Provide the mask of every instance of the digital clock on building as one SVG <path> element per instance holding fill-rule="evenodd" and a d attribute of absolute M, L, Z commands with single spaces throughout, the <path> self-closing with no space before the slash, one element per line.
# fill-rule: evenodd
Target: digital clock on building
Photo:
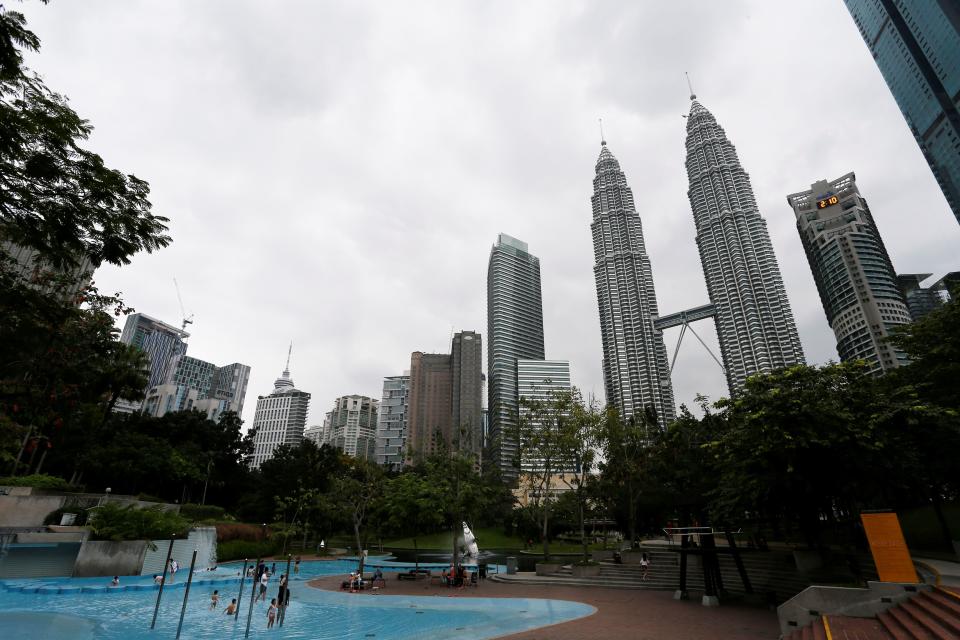
<path fill-rule="evenodd" d="M 817 204 L 818 209 L 824 209 L 830 206 L 838 204 L 839 200 L 838 196 L 834 195 L 821 199 L 818 199 Z"/>

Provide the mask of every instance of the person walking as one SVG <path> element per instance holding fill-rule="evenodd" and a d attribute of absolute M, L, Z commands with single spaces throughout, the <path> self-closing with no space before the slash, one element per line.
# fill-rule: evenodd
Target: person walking
<path fill-rule="evenodd" d="M 648 556 L 646 552 L 643 552 L 641 558 L 640 562 L 641 572 L 641 580 L 645 581 L 647 578 L 650 562 Z"/>

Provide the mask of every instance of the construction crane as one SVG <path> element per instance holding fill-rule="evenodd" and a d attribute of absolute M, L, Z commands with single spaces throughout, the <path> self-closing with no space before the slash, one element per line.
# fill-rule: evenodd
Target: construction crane
<path fill-rule="evenodd" d="M 182 299 L 180 291 L 179 286 L 175 277 L 173 279 L 182 315 L 182 325 L 181 329 L 185 331 L 187 325 L 193 323 L 194 313 L 187 316 Z"/>

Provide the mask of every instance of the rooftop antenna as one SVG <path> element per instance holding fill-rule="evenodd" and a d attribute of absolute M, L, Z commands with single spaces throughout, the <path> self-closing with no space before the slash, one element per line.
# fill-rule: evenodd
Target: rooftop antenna
<path fill-rule="evenodd" d="M 174 276 L 173 280 L 175 287 L 182 315 L 182 325 L 181 329 L 185 331 L 187 325 L 193 323 L 194 313 L 187 316 L 182 299 L 178 284 L 176 279 Z"/>
<path fill-rule="evenodd" d="M 601 145 L 604 146 L 606 145 L 605 137 L 604 135 L 602 123 L 602 118 L 598 118 L 599 125 L 601 136 Z"/>
<path fill-rule="evenodd" d="M 689 74 L 685 70 L 685 74 L 687 81 L 688 86 L 690 93 L 690 100 L 695 100 L 696 98 L 697 97 L 692 88 L 692 84 L 690 80 Z"/>
<path fill-rule="evenodd" d="M 285 367 L 284 372 L 285 375 L 289 375 L 289 365 L 292 352 L 292 342 L 291 340 L 288 350 L 288 356 Z"/>

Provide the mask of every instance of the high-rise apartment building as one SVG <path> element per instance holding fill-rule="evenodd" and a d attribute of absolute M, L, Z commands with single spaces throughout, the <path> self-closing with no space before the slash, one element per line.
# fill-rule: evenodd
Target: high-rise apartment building
<path fill-rule="evenodd" d="M 523 406 L 522 400 L 526 399 L 530 401 L 550 403 L 555 400 L 558 393 L 568 392 L 572 390 L 569 362 L 557 360 L 543 360 L 517 359 L 517 380 L 518 398 L 520 402 L 518 414 L 520 419 L 535 420 L 531 415 L 530 410 Z M 544 461 L 521 451 L 520 472 L 535 470 L 539 465 L 542 470 Z M 563 472 L 559 465 L 553 468 L 558 472 Z M 534 423 L 533 427 L 539 426 Z"/>
<path fill-rule="evenodd" d="M 790 195 L 786 198 L 794 211 L 800 235 L 828 321 L 836 336 L 839 356 L 844 361 L 861 359 L 868 362 L 872 372 L 880 372 L 906 364 L 906 357 L 885 340 L 893 328 L 911 321 L 909 311 L 898 287 L 895 272 L 867 203 L 857 188 L 855 176 L 852 172 L 832 181 L 821 180 L 811 185 L 811 189 Z"/>
<path fill-rule="evenodd" d="M 374 462 L 376 458 L 377 425 L 379 400 L 360 395 L 348 395 L 336 399 L 333 408 L 329 414 L 329 421 L 325 435 L 326 443 L 353 457 L 361 458 Z"/>
<path fill-rule="evenodd" d="M 741 165 L 735 148 L 713 115 L 691 94 L 692 103 L 686 126 L 686 166 L 689 183 L 688 195 L 694 218 L 697 242 L 710 300 L 714 307 L 719 343 L 729 388 L 732 395 L 741 389 L 747 377 L 804 362 L 803 351 L 765 221 L 758 210 L 749 176 Z"/>
<path fill-rule="evenodd" d="M 383 388 L 378 414 L 376 442 L 376 459 L 377 463 L 392 470 L 398 470 L 405 464 L 407 450 L 408 412 L 410 375 L 408 371 L 404 375 L 384 377 Z"/>
<path fill-rule="evenodd" d="M 925 0 L 914 2 L 902 0 L 844 0 L 851 14 L 945 196 L 955 216 L 960 222 L 960 5 L 954 0 Z"/>
<path fill-rule="evenodd" d="M 253 423 L 254 437 L 254 450 L 250 462 L 250 467 L 257 468 L 266 460 L 272 457 L 276 448 L 284 444 L 295 446 L 302 442 L 311 394 L 296 389 L 289 373 L 289 357 L 287 365 L 280 378 L 275 381 L 275 387 L 269 395 L 259 396 Z"/>
<path fill-rule="evenodd" d="M 646 407 L 654 410 L 662 428 L 675 418 L 675 409 L 667 356 L 662 334 L 652 323 L 658 312 L 650 261 L 645 248 L 641 219 L 635 208 L 633 195 L 618 161 L 609 150 L 606 141 L 602 141 L 593 184 L 592 208 L 593 218 L 591 225 L 595 259 L 594 270 L 600 319 L 603 354 L 603 371 L 607 403 L 616 408 L 625 419 L 645 412 Z"/>
<path fill-rule="evenodd" d="M 482 358 L 482 339 L 479 333 L 472 331 L 460 331 L 453 336 L 450 354 L 428 354 L 415 351 L 411 356 L 409 387 L 408 431 L 407 448 L 416 457 L 421 458 L 445 449 L 471 452 L 479 456 L 482 446 L 482 403 L 483 377 L 481 372 Z"/>
<path fill-rule="evenodd" d="M 163 384 L 172 378 L 179 359 L 186 354 L 188 333 L 142 313 L 136 313 L 127 317 L 120 341 L 138 348 L 146 353 L 150 361 L 147 391 L 152 387 Z"/>
<path fill-rule="evenodd" d="M 488 268 L 487 289 L 488 334 L 489 432 L 492 460 L 506 480 L 516 480 L 518 470 L 516 433 L 518 404 L 516 372 L 516 360 L 521 359 L 544 359 L 544 334 L 539 259 L 528 252 L 528 244 L 502 233 L 491 251 Z"/>

